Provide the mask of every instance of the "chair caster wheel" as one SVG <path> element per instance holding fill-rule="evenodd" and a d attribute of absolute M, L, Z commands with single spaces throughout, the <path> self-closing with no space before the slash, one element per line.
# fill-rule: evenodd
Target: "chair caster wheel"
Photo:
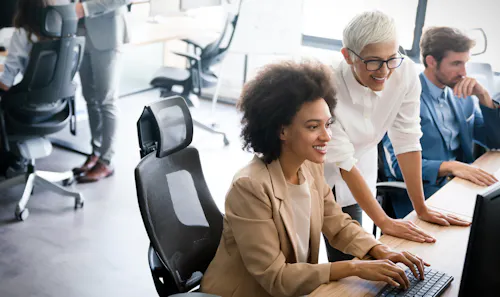
<path fill-rule="evenodd" d="M 224 140 L 223 138 L 224 144 L 226 146 L 228 146 L 230 143 L 226 136 L 224 136 Z"/>
<path fill-rule="evenodd" d="M 29 214 L 29 211 L 26 207 L 25 209 L 20 212 L 19 213 L 16 209 L 16 214 L 15 214 L 18 221 L 24 221 L 28 218 Z"/>
<path fill-rule="evenodd" d="M 79 208 L 83 208 L 84 206 L 84 199 L 82 198 L 77 198 L 75 201 L 75 207 L 74 205 L 75 210 Z"/>
<path fill-rule="evenodd" d="M 75 179 L 74 177 L 69 177 L 71 178 L 68 178 L 64 180 L 62 180 L 62 185 L 66 187 L 72 185 L 74 183 Z"/>

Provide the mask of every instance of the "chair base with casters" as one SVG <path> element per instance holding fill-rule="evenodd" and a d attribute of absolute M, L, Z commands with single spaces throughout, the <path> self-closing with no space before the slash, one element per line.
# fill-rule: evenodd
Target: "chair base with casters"
<path fill-rule="evenodd" d="M 50 155 L 52 148 L 51 142 L 44 138 L 30 138 L 32 139 L 22 140 L 15 143 L 16 153 L 24 158 L 29 159 L 28 168 L 26 175 L 20 175 L 6 180 L 0 184 L 1 187 L 9 187 L 18 184 L 25 183 L 25 187 L 21 198 L 16 206 L 15 215 L 18 220 L 22 221 L 26 220 L 29 215 L 29 211 L 26 206 L 31 196 L 35 186 L 51 191 L 58 194 L 68 196 L 75 199 L 74 205 L 75 209 L 82 208 L 84 204 L 84 200 L 83 195 L 79 192 L 68 190 L 57 184 L 61 182 L 63 186 L 68 186 L 72 184 L 74 180 L 72 171 L 62 172 L 58 172 L 40 171 L 35 169 L 35 159 L 41 158 Z"/>

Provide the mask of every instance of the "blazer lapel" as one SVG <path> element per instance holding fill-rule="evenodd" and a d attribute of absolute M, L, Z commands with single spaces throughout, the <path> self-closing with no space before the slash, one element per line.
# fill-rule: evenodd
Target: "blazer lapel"
<path fill-rule="evenodd" d="M 293 211 L 290 199 L 288 199 L 288 192 L 285 179 L 279 160 L 276 160 L 267 165 L 270 176 L 273 189 L 275 197 L 281 200 L 279 211 L 282 220 L 293 249 L 294 255 L 294 261 L 297 262 L 298 260 L 297 246 L 296 235 L 296 231 L 294 227 L 293 215 Z"/>
<path fill-rule="evenodd" d="M 471 153 L 473 149 L 472 148 L 472 144 L 473 142 L 468 128 L 467 127 L 466 117 L 462 108 L 456 101 L 456 98 L 450 94 L 450 90 L 447 91 L 449 101 L 457 121 L 459 125 L 459 136 L 461 143 L 460 143 L 465 161 L 469 163 L 473 162 L 473 157 Z"/>
<path fill-rule="evenodd" d="M 424 77 L 423 78 L 424 74 L 423 71 L 420 75 L 420 78 L 422 87 L 422 91 L 421 95 L 422 101 L 427 107 L 439 132 L 444 142 L 444 138 L 442 129 L 443 129 L 442 125 L 439 125 L 437 119 L 437 115 L 432 100 L 433 100 L 430 95 L 430 92 Z"/>
<path fill-rule="evenodd" d="M 320 209 L 320 200 L 321 198 L 317 189 L 314 178 L 306 166 L 302 165 L 301 169 L 309 185 L 311 200 L 310 234 L 310 240 L 309 251 L 310 263 L 318 263 L 320 242 L 321 236 L 321 228 L 322 226 L 321 221 L 322 215 Z"/>

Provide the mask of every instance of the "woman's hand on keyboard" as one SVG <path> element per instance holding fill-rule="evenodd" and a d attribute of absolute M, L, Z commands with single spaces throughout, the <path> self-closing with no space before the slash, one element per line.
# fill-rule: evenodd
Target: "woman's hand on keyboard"
<path fill-rule="evenodd" d="M 354 268 L 354 275 L 359 277 L 363 279 L 375 281 L 383 281 L 393 286 L 402 288 L 406 289 L 411 285 L 403 269 L 390 260 L 386 259 L 384 260 L 366 260 L 352 261 Z"/>
<path fill-rule="evenodd" d="M 370 250 L 369 254 L 376 259 L 385 259 L 389 260 L 394 263 L 402 263 L 410 268 L 415 278 L 424 280 L 424 266 L 431 266 L 419 257 L 411 253 L 406 251 L 398 252 L 391 250 L 388 246 L 384 245 L 377 245 Z M 418 273 L 416 272 L 418 268 Z"/>

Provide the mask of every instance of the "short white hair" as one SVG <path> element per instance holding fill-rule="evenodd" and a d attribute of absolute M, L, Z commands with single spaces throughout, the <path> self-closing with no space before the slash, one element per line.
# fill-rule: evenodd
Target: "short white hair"
<path fill-rule="evenodd" d="M 359 55 L 360 53 L 367 45 L 385 42 L 397 41 L 397 32 L 395 22 L 393 18 L 382 12 L 378 11 L 367 11 L 355 16 L 344 29 L 343 34 L 343 47 L 348 48 Z M 355 60 L 358 58 L 350 52 L 351 59 Z"/>

